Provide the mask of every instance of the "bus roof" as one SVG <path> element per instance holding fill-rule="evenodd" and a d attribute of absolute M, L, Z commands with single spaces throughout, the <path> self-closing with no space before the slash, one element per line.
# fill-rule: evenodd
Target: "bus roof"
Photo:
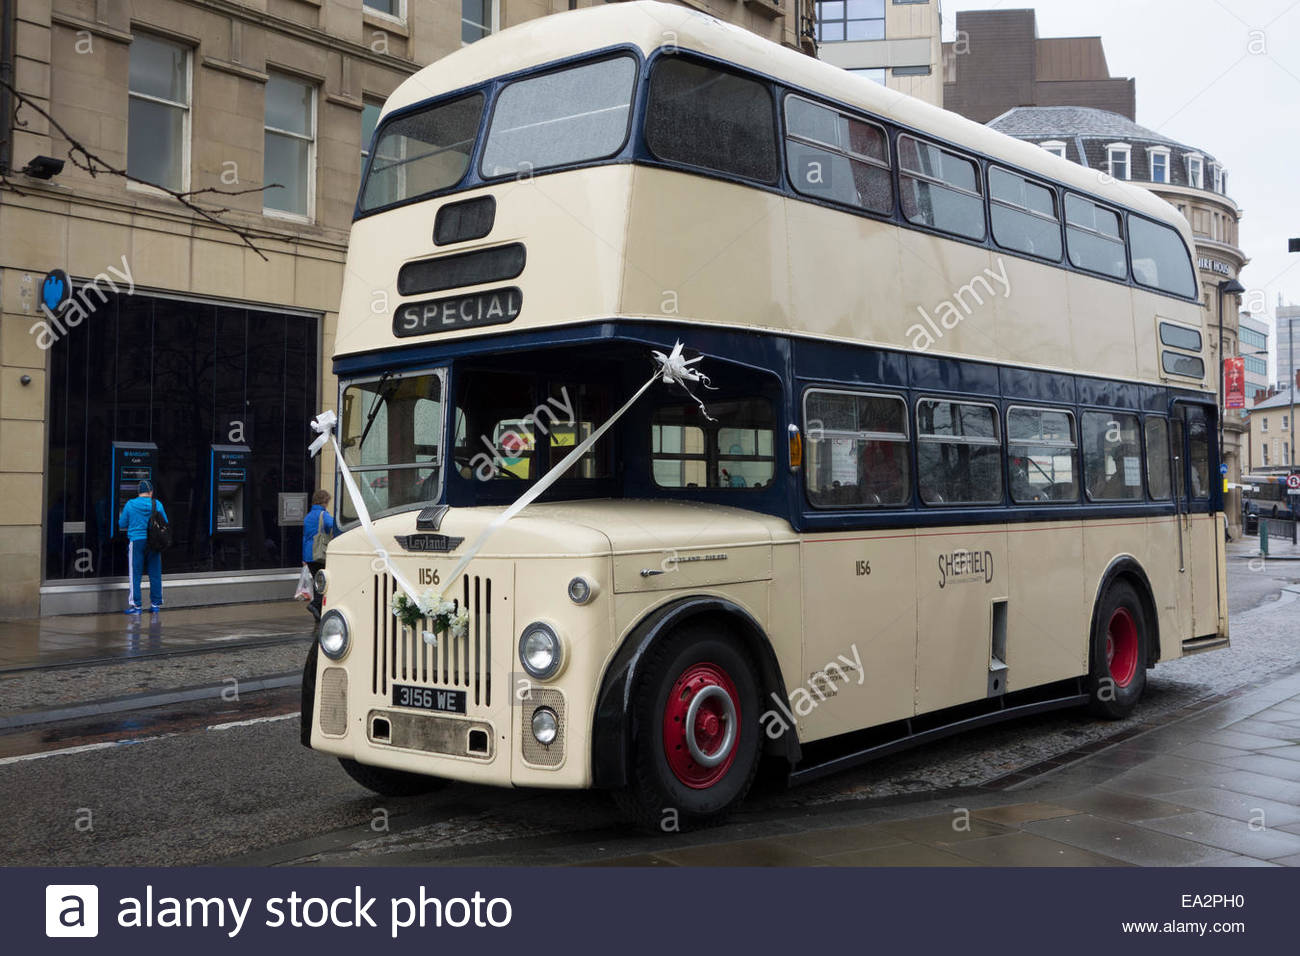
<path fill-rule="evenodd" d="M 384 114 L 510 73 L 621 44 L 636 45 L 645 55 L 665 46 L 712 56 L 843 103 L 1080 190 L 1177 227 L 1190 248 L 1195 248 L 1190 227 L 1174 207 L 1146 189 L 1110 179 L 1103 171 L 1090 169 L 960 116 L 765 39 L 746 30 L 682 6 L 648 0 L 637 0 L 582 9 L 538 18 L 477 41 L 425 67 L 402 83 L 385 104 Z"/>

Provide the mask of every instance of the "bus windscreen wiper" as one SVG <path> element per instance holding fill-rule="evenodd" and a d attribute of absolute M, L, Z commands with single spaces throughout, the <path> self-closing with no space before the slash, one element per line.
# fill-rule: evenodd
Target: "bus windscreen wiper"
<path fill-rule="evenodd" d="M 385 388 L 386 383 L 392 376 L 392 371 L 385 371 L 378 383 L 379 395 L 367 418 L 366 423 L 358 443 L 358 455 L 365 441 L 379 411 L 383 406 L 392 392 L 392 388 Z"/>

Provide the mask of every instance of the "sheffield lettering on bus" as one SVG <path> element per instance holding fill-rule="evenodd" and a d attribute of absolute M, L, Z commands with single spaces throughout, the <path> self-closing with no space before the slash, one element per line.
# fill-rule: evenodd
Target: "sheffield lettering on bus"
<path fill-rule="evenodd" d="M 975 581 L 983 580 L 984 583 L 991 583 L 993 576 L 993 558 L 990 551 L 955 550 L 938 556 L 939 578 L 939 588 L 944 588 L 952 579 Z"/>
<path fill-rule="evenodd" d="M 522 297 L 520 289 L 512 288 L 410 303 L 399 308 L 394 318 L 394 334 L 400 337 L 427 334 L 460 328 L 508 323 L 520 314 Z"/>

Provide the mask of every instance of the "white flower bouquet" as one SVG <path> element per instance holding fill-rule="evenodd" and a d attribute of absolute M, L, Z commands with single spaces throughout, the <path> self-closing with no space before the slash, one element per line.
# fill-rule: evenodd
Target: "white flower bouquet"
<path fill-rule="evenodd" d="M 415 602 L 404 592 L 399 590 L 392 599 L 391 607 L 394 614 L 404 626 L 419 630 L 422 621 L 427 620 L 430 627 L 423 632 L 426 643 L 435 644 L 438 634 L 448 633 L 455 638 L 462 638 L 467 634 L 468 614 L 467 609 L 459 609 L 455 602 L 444 599 L 441 593 L 428 589 Z"/>

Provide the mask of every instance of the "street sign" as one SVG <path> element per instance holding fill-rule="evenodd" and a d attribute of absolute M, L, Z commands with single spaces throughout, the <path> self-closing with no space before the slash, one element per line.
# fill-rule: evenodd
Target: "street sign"
<path fill-rule="evenodd" d="M 1300 490 L 1300 474 L 1292 474 L 1287 477 L 1286 482 L 1288 489 L 1295 489 Z"/>
<path fill-rule="evenodd" d="M 1228 465 L 1225 463 L 1221 463 L 1220 467 L 1220 471 L 1221 475 L 1226 476 L 1229 471 Z"/>

